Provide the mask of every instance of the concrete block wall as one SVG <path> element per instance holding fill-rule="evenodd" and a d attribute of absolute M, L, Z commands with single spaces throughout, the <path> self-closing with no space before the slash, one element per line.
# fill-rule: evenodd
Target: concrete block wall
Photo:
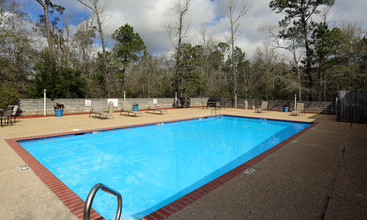
<path fill-rule="evenodd" d="M 273 110 L 280 111 L 284 105 L 287 105 L 292 111 L 294 108 L 294 100 L 259 100 L 247 99 L 249 100 L 242 99 L 238 99 L 238 102 L 237 107 L 242 108 L 244 108 L 244 101 L 248 101 L 248 108 L 252 108 L 253 103 L 256 107 L 257 107 L 261 106 L 261 102 L 264 101 L 268 101 L 268 109 Z M 334 102 L 329 102 L 307 101 L 303 101 L 301 102 L 305 104 L 305 111 L 308 112 L 316 113 L 335 114 L 336 112 L 336 106 Z"/>
<path fill-rule="evenodd" d="M 86 100 L 91 100 L 92 103 L 97 102 L 107 107 L 107 98 L 77 98 L 73 99 L 57 99 L 53 100 L 47 99 L 46 104 L 46 115 L 54 115 L 54 110 L 53 106 L 57 103 L 61 103 L 65 105 L 64 114 L 78 113 L 89 112 L 92 107 L 84 105 Z M 21 115 L 43 115 L 44 102 L 43 99 L 20 99 L 20 107 Z M 140 109 L 147 109 L 148 107 L 147 102 L 157 99 L 157 108 L 170 108 L 174 107 L 174 98 L 127 98 L 126 100 L 132 105 L 138 103 Z M 336 113 L 335 103 L 331 102 L 312 102 L 304 101 L 306 112 L 334 114 Z M 291 101 L 287 100 L 268 100 L 268 108 L 271 110 L 281 110 L 284 105 L 288 105 L 292 110 L 294 107 L 294 100 Z M 237 99 L 237 108 L 244 108 L 244 101 L 248 101 L 248 107 L 251 108 L 253 104 L 258 107 L 263 100 L 241 99 Z M 208 98 L 206 96 L 201 98 L 190 98 L 190 107 L 206 106 Z M 222 99 L 222 103 L 224 103 L 226 107 L 234 107 L 232 99 Z M 123 98 L 116 98 L 118 101 L 118 106 L 113 107 L 115 111 L 121 110 Z"/>
<path fill-rule="evenodd" d="M 91 108 L 92 107 L 89 107 L 85 106 L 85 100 L 87 99 L 57 99 L 53 100 L 49 99 L 46 99 L 46 115 L 54 115 L 54 108 L 53 106 L 57 104 L 55 103 L 60 103 L 65 105 L 64 115 L 65 114 L 70 113 L 89 112 Z M 44 100 L 42 99 L 21 99 L 19 108 L 20 108 L 22 116 L 23 115 L 43 115 L 44 113 Z M 102 99 L 91 99 L 94 101 L 98 101 L 102 102 L 104 100 Z"/>
<path fill-rule="evenodd" d="M 65 108 L 64 110 L 64 114 L 78 113 L 89 112 L 91 108 L 90 106 L 86 106 L 85 103 L 86 100 L 91 100 L 92 103 L 99 102 L 103 106 L 104 104 L 107 108 L 107 98 L 75 98 L 73 99 L 57 99 L 53 100 L 49 99 L 46 99 L 46 115 L 54 115 L 54 104 L 59 103 L 64 104 Z M 44 102 L 43 98 L 41 99 L 20 99 L 20 107 L 21 115 L 44 115 Z M 132 105 L 138 103 L 140 109 L 147 109 L 148 107 L 147 101 L 153 101 L 153 99 L 157 99 L 157 108 L 172 108 L 174 104 L 174 98 L 127 98 L 126 100 Z M 200 106 L 208 100 L 208 98 L 190 98 L 191 106 Z M 113 107 L 115 111 L 120 110 L 122 106 L 123 98 L 115 98 L 118 99 L 118 106 Z"/>

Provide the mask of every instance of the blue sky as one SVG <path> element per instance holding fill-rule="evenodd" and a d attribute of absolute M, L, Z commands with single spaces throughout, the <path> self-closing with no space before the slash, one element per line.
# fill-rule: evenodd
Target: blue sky
<path fill-rule="evenodd" d="M 109 6 L 106 11 L 107 20 L 105 28 L 107 38 L 119 27 L 127 23 L 133 26 L 135 31 L 139 33 L 149 48 L 153 51 L 159 51 L 163 53 L 168 53 L 173 48 L 165 28 L 163 28 L 167 23 L 175 20 L 173 10 L 176 0 L 109 0 Z M 212 34 L 217 41 L 225 41 L 229 33 L 227 24 L 226 11 L 227 0 L 191 0 L 190 11 L 190 20 L 191 26 L 190 37 L 185 40 L 196 45 L 201 35 L 200 30 L 203 24 L 207 24 L 207 33 Z M 276 25 L 283 16 L 272 11 L 269 7 L 270 0 L 248 0 L 250 8 L 247 14 L 242 17 L 239 31 L 240 35 L 238 39 L 237 43 L 247 54 L 251 55 L 266 39 L 266 35 L 258 31 L 261 26 L 271 24 Z M 336 0 L 335 4 L 328 17 L 328 21 L 332 24 L 339 25 L 345 20 L 348 22 L 358 23 L 367 31 L 367 13 L 365 13 L 367 6 L 367 0 Z M 55 4 L 63 5 L 66 8 L 65 15 L 73 14 L 75 19 L 74 24 L 76 25 L 86 19 L 86 14 L 91 12 L 76 0 L 50 0 Z M 26 10 L 32 20 L 38 19 L 39 14 L 43 13 L 43 9 L 36 0 L 21 0 L 20 2 L 25 5 Z M 112 45 L 111 38 L 107 44 Z"/>
<path fill-rule="evenodd" d="M 28 15 L 31 20 L 35 22 L 38 21 L 40 15 L 44 13 L 43 7 L 35 0 L 27 0 L 25 1 L 20 1 L 22 5 L 23 4 L 25 12 L 27 12 Z M 65 13 L 68 14 L 73 14 L 78 18 L 83 18 L 84 20 L 86 10 L 84 8 L 80 7 L 76 7 L 74 6 L 81 4 L 76 1 L 73 3 L 78 3 L 76 4 L 69 4 L 65 5 L 64 3 L 69 1 L 51 0 L 52 3 L 65 7 Z M 59 13 L 55 11 L 53 16 L 51 14 L 50 20 L 54 18 L 56 16 L 60 17 Z M 79 21 L 75 21 L 74 24 L 76 25 L 81 22 Z"/>

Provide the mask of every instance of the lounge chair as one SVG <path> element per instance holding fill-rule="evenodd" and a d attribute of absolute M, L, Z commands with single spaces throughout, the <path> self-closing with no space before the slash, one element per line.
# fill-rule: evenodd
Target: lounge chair
<path fill-rule="evenodd" d="M 304 103 L 297 103 L 296 108 L 297 109 L 293 111 L 292 110 L 291 115 L 295 116 L 299 116 L 302 112 L 302 115 L 305 114 L 304 105 Z"/>
<path fill-rule="evenodd" d="M 261 104 L 260 108 L 255 108 L 255 112 L 258 113 L 262 113 L 262 112 L 267 110 L 268 104 L 268 102 L 267 101 L 263 101 Z"/>
<path fill-rule="evenodd" d="M 142 113 L 138 111 L 133 111 L 132 108 L 132 104 L 131 106 L 128 102 L 124 101 L 126 102 L 122 102 L 122 106 L 123 105 L 121 110 L 120 112 L 120 116 L 122 112 L 126 113 L 128 115 L 132 114 L 133 115 L 136 117 L 138 115 L 142 116 Z"/>
<path fill-rule="evenodd" d="M 110 116 L 112 117 L 110 118 L 113 118 L 113 114 L 114 110 L 113 103 L 111 102 L 109 102 L 107 110 L 108 108 L 108 111 L 107 112 L 103 112 L 102 117 L 108 118 L 106 117 Z"/>
<path fill-rule="evenodd" d="M 97 115 L 103 119 L 109 117 L 107 116 L 111 116 L 112 119 L 113 117 L 113 108 L 109 108 L 108 111 L 108 113 L 104 111 L 107 108 L 103 108 L 99 102 L 94 102 L 96 103 L 92 103 L 92 109 L 90 111 L 89 118 L 93 113 L 96 117 Z"/>
<path fill-rule="evenodd" d="M 147 112 L 150 111 L 152 111 L 152 113 L 155 113 L 155 111 L 159 112 L 161 114 L 165 113 L 164 112 L 168 114 L 167 110 L 163 109 L 157 109 L 153 102 L 151 101 L 148 102 L 148 107 Z"/>
<path fill-rule="evenodd" d="M 10 121 L 12 127 L 13 123 L 12 125 L 12 121 L 11 117 L 12 119 L 13 106 L 10 107 L 6 107 L 3 112 L 0 119 L 1 121 L 1 127 L 3 127 L 3 120 L 6 121 L 7 125 Z"/>

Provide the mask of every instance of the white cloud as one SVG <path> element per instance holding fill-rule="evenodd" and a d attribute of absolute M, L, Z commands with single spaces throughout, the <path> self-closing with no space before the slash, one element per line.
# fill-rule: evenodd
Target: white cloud
<path fill-rule="evenodd" d="M 162 53 L 167 53 L 173 48 L 170 41 L 166 30 L 163 26 L 172 21 L 173 17 L 174 7 L 176 0 L 139 0 L 135 1 L 127 0 L 109 0 L 109 10 L 108 8 L 109 22 L 106 29 L 107 38 L 119 27 L 127 23 L 134 27 L 134 31 L 140 34 L 148 47 L 152 50 L 160 51 Z M 208 33 L 212 33 L 218 41 L 225 41 L 226 37 L 229 33 L 227 26 L 227 17 L 225 16 L 227 9 L 227 0 L 191 0 L 190 14 L 191 20 L 191 43 L 196 44 L 197 40 L 200 36 L 200 29 L 203 24 L 207 24 L 208 29 Z M 238 41 L 238 45 L 249 55 L 255 52 L 257 47 L 261 45 L 266 39 L 266 35 L 262 33 L 258 32 L 258 28 L 266 24 L 276 24 L 282 19 L 284 15 L 276 13 L 269 8 L 269 4 L 270 0 L 248 0 L 251 6 L 247 14 L 242 17 L 239 31 L 241 35 Z M 365 11 L 367 4 L 366 0 L 334 1 L 336 2 L 329 16 L 329 20 L 331 20 L 338 24 L 343 20 L 360 23 L 366 31 L 366 27 L 367 14 Z M 75 0 L 52 0 L 53 3 L 63 5 L 67 10 L 79 10 L 84 11 L 85 7 Z"/>
<path fill-rule="evenodd" d="M 352 23 L 356 23 L 362 26 L 362 27 L 366 32 L 367 28 L 367 12 L 366 14 L 367 6 L 367 1 L 363 0 L 350 0 L 346 1 L 338 0 L 340 1 L 335 1 L 335 5 L 333 7 L 329 17 L 330 20 L 336 23 L 336 25 L 340 25 L 342 21 L 346 21 Z"/>

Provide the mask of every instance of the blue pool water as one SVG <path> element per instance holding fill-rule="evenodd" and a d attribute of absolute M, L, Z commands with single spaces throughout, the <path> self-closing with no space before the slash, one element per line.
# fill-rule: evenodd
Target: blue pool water
<path fill-rule="evenodd" d="M 262 153 L 311 125 L 307 123 L 303 123 L 225 116 L 220 119 L 214 117 L 191 120 L 94 133 L 20 142 L 22 146 L 81 198 L 85 200 L 92 187 L 98 183 L 102 183 L 120 192 L 123 198 L 123 209 L 122 216 L 126 218 L 140 218 L 164 206 Z M 117 203 L 115 197 L 99 190 L 94 200 L 92 207 L 107 219 L 113 218 L 116 212 Z"/>

